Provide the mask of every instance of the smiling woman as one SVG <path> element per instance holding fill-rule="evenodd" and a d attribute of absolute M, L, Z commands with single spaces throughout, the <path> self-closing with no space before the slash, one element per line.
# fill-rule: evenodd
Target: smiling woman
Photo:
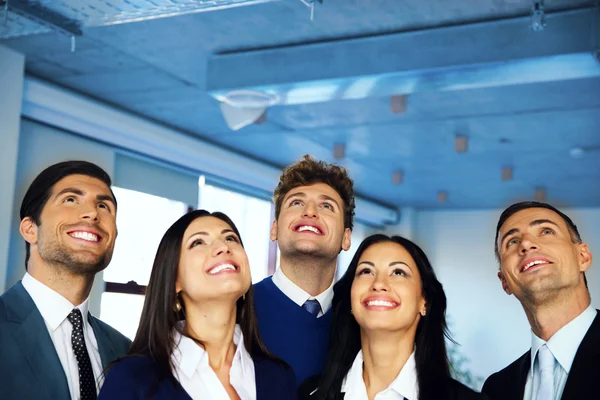
<path fill-rule="evenodd" d="M 294 399 L 296 395 L 295 378 L 291 370 L 267 351 L 261 341 L 255 316 L 249 264 L 238 229 L 225 213 L 196 210 L 184 215 L 167 230 L 159 245 L 149 282 L 139 328 L 127 357 L 114 365 L 108 374 L 99 398 L 142 399 L 150 397 L 157 399 L 221 398 L 252 400 L 279 398 Z"/>
<path fill-rule="evenodd" d="M 432 400 L 437 399 L 479 399 L 484 397 L 472 391 L 450 377 L 445 341 L 446 329 L 445 313 L 446 309 L 446 296 L 424 252 L 413 242 L 398 236 L 372 235 L 364 240 L 357 250 L 346 272 L 334 288 L 332 331 L 325 372 L 322 376 L 309 379 L 300 387 L 300 398 L 309 400 L 372 399 L 380 393 L 388 399 Z"/>

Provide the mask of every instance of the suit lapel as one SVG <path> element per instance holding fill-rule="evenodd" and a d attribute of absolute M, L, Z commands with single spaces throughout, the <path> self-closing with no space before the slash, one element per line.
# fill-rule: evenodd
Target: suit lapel
<path fill-rule="evenodd" d="M 595 318 L 579 347 L 575 356 L 561 399 L 564 400 L 573 400 L 587 398 L 592 398 L 596 392 L 599 377 L 598 366 L 600 362 L 600 312 Z"/>
<path fill-rule="evenodd" d="M 19 282 L 11 293 L 10 299 L 6 302 L 7 308 L 7 315 L 12 321 L 17 323 L 13 332 L 14 338 L 19 345 L 30 366 L 37 381 L 31 383 L 40 385 L 40 391 L 49 399 L 61 399 L 70 398 L 70 394 L 67 379 L 61 363 L 44 321 L 35 304 L 20 282 Z"/>
<path fill-rule="evenodd" d="M 97 342 L 103 368 L 108 367 L 109 363 L 117 359 L 118 355 L 115 348 L 114 344 L 109 337 L 105 331 L 103 330 L 95 317 L 88 313 L 88 321 L 92 327 Z"/>
<path fill-rule="evenodd" d="M 518 365 L 517 375 L 515 378 L 515 385 L 511 385 L 514 391 L 512 394 L 511 398 L 520 399 L 524 399 L 524 392 L 527 379 L 531 366 L 531 351 L 529 351 L 522 356 Z"/>

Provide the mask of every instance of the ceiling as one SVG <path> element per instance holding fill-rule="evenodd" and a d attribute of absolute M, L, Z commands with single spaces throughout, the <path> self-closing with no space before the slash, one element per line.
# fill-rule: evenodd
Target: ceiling
<path fill-rule="evenodd" d="M 439 0 L 325 0 L 315 5 L 313 22 L 308 8 L 299 0 L 262 1 L 118 0 L 38 1 L 32 18 L 27 9 L 10 11 L 7 26 L 0 25 L 0 43 L 25 54 L 28 73 L 281 168 L 307 153 L 332 162 L 334 145 L 345 144 L 345 156 L 337 162 L 348 167 L 361 195 L 387 205 L 425 209 L 473 209 L 502 207 L 515 200 L 533 199 L 536 188 L 542 188 L 547 200 L 559 206 L 600 207 L 600 63 L 591 56 L 592 48 L 600 49 L 600 33 L 596 38 L 589 32 L 600 32 L 600 10 L 597 19 L 590 0 L 546 0 L 547 25 L 540 33 L 530 30 L 532 0 L 482 0 L 474 2 Z M 233 131 L 225 122 L 214 93 L 220 90 L 262 87 L 289 95 L 293 87 L 316 93 L 315 81 L 321 91 L 333 82 L 337 85 L 331 95 L 295 102 L 281 103 L 268 109 L 265 122 Z M 390 107 L 390 95 L 406 95 L 405 111 L 395 114 Z M 468 137 L 467 152 L 455 152 L 455 135 Z M 378 83 L 367 90 L 349 91 L 374 76 Z M 512 180 L 501 179 L 504 167 L 512 168 Z M 393 182 L 394 171 L 402 171 L 402 183 Z M 49 17 L 57 26 L 39 24 Z M 440 202 L 439 192 L 446 192 L 446 201 Z M 71 34 L 77 36 L 73 52 Z"/>

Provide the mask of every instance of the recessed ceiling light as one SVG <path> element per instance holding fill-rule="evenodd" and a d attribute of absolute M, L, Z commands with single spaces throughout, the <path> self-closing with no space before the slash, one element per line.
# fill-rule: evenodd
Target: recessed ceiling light
<path fill-rule="evenodd" d="M 345 145 L 343 144 L 334 144 L 333 151 L 333 155 L 334 159 L 339 160 L 345 158 Z"/>
<path fill-rule="evenodd" d="M 570 157 L 578 159 L 583 157 L 585 153 L 585 151 L 583 148 L 579 147 L 574 147 L 569 150 Z"/>
<path fill-rule="evenodd" d="M 503 167 L 501 173 L 502 181 L 509 181 L 513 179 L 513 168 L 511 167 Z"/>
<path fill-rule="evenodd" d="M 455 151 L 458 153 L 463 153 L 467 152 L 468 148 L 468 137 L 464 135 L 457 135 L 455 138 Z"/>
<path fill-rule="evenodd" d="M 401 114 L 405 112 L 406 111 L 406 107 L 407 97 L 404 95 L 394 95 L 390 97 L 390 107 L 393 114 Z"/>
<path fill-rule="evenodd" d="M 392 176 L 392 182 L 396 185 L 398 185 L 402 183 L 403 181 L 403 172 L 399 170 L 397 171 L 395 171 Z"/>
<path fill-rule="evenodd" d="M 547 201 L 546 200 L 546 189 L 542 187 L 537 187 L 536 189 L 535 187 L 534 198 L 535 200 L 541 202 Z"/>
<path fill-rule="evenodd" d="M 446 191 L 439 191 L 437 194 L 437 199 L 438 203 L 442 204 L 448 201 L 448 192 Z"/>

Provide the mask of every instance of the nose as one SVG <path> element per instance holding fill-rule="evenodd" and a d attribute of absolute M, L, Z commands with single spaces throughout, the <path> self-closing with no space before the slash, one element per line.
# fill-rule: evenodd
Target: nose
<path fill-rule="evenodd" d="M 303 211 L 303 217 L 310 218 L 317 218 L 318 216 L 316 203 L 312 201 L 307 201 Z"/>
<path fill-rule="evenodd" d="M 98 217 L 98 212 L 95 202 L 93 205 L 91 204 L 84 205 L 82 210 L 81 219 L 88 222 L 98 222 L 99 218 Z"/>
<path fill-rule="evenodd" d="M 228 242 L 225 241 L 220 239 L 218 239 L 213 242 L 212 254 L 214 258 L 215 257 L 224 254 L 230 254 L 231 252 Z"/>
<path fill-rule="evenodd" d="M 520 253 L 524 255 L 534 250 L 538 250 L 539 249 L 539 245 L 535 242 L 531 236 L 526 234 L 523 237 L 520 244 Z"/>
<path fill-rule="evenodd" d="M 378 274 L 375 278 L 372 284 L 371 289 L 372 291 L 379 292 L 385 292 L 389 291 L 389 285 L 388 287 L 387 277 L 383 274 Z"/>

